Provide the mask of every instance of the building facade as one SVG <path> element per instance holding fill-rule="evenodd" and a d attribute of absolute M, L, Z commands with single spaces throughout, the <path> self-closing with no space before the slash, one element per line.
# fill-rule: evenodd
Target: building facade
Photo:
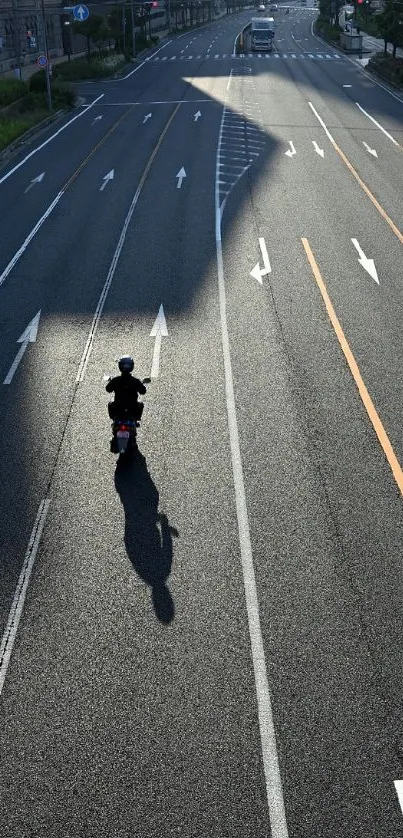
<path fill-rule="evenodd" d="M 26 0 L 0 0 L 0 73 L 36 60 L 37 56 L 45 51 L 45 24 L 48 49 L 51 57 L 62 54 L 62 36 L 60 12 L 60 5 L 51 0 Z"/>

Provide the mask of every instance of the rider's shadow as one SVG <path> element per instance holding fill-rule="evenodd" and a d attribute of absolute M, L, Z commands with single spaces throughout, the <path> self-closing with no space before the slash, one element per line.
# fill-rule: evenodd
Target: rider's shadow
<path fill-rule="evenodd" d="M 158 511 L 159 494 L 148 470 L 145 458 L 139 451 L 131 462 L 117 462 L 115 474 L 115 485 L 125 511 L 125 545 L 127 554 L 137 573 L 152 589 L 152 599 L 156 615 L 161 622 L 168 624 L 174 619 L 174 603 L 166 583 L 171 570 L 173 555 L 173 547 L 172 536 L 178 536 L 177 530 L 169 525 L 166 515 Z"/>

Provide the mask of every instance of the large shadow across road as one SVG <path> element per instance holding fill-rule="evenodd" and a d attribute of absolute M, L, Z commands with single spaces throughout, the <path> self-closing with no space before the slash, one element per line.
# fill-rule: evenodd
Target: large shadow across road
<path fill-rule="evenodd" d="M 152 601 L 157 618 L 163 623 L 168 624 L 172 622 L 175 612 L 173 600 L 167 585 L 167 581 L 171 571 L 173 556 L 173 538 L 178 536 L 177 530 L 170 525 L 166 515 L 158 510 L 159 494 L 148 468 L 145 457 L 139 452 L 129 460 L 118 460 L 115 473 L 115 487 L 124 508 L 125 520 L 124 542 L 127 554 L 137 574 L 151 589 Z"/>

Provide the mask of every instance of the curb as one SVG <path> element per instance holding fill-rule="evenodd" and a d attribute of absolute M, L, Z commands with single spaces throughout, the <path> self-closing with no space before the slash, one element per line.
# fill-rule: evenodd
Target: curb
<path fill-rule="evenodd" d="M 400 96 L 389 87 L 395 87 L 391 83 L 385 81 L 373 71 L 370 71 L 363 67 L 352 57 L 341 50 L 347 59 L 351 63 L 365 75 L 369 79 L 377 84 L 396 99 L 403 103 L 403 88 L 395 88 L 402 96 Z M 317 35 L 313 30 L 313 22 L 312 24 L 311 33 L 317 41 L 323 44 L 330 43 L 325 41 Z"/>

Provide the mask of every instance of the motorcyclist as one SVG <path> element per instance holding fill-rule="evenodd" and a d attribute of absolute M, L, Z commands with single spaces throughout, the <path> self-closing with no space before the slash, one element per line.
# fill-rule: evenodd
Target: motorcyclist
<path fill-rule="evenodd" d="M 134 368 L 134 362 L 131 356 L 126 355 L 119 358 L 118 365 L 121 375 L 110 378 L 106 386 L 107 392 L 114 393 L 114 401 L 108 403 L 108 411 L 109 415 L 112 420 L 118 417 L 119 413 L 127 416 L 134 420 L 140 421 L 145 404 L 138 402 L 138 394 L 144 395 L 146 392 L 146 388 L 141 380 L 131 375 Z M 115 447 L 116 441 L 114 435 L 111 440 L 111 451 Z"/>

